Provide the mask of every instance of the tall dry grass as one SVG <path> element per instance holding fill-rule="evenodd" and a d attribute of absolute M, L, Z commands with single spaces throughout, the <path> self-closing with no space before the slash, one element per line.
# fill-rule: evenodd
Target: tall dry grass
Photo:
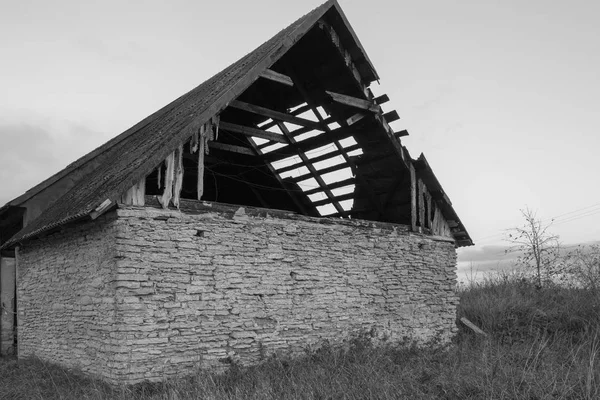
<path fill-rule="evenodd" d="M 445 348 L 418 348 L 408 345 L 400 347 L 374 348 L 358 337 L 346 350 L 327 346 L 296 360 L 273 358 L 259 366 L 244 368 L 235 365 L 223 374 L 200 373 L 190 377 L 118 388 L 111 387 L 101 382 L 37 360 L 20 361 L 0 360 L 0 398 L 7 399 L 295 399 L 600 399 L 600 320 L 597 296 L 587 291 L 554 287 L 537 290 L 533 285 L 517 276 L 497 276 L 461 289 L 459 317 L 465 316 L 489 333 L 487 338 L 478 337 L 462 325 L 454 344 Z"/>

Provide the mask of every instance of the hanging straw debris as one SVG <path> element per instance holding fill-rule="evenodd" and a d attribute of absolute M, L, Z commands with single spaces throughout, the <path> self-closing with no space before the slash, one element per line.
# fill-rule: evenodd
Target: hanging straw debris
<path fill-rule="evenodd" d="M 180 145 L 178 149 L 176 150 L 175 155 L 175 180 L 173 184 L 174 195 L 173 200 L 173 205 L 178 208 L 180 204 L 180 197 L 183 184 L 183 177 L 184 173 L 183 166 L 183 145 Z"/>
<path fill-rule="evenodd" d="M 174 167 L 175 161 L 175 151 L 165 158 L 166 166 L 166 170 L 164 180 L 164 191 L 162 197 L 158 199 L 160 203 L 164 209 L 167 209 L 171 200 L 173 196 Z"/>

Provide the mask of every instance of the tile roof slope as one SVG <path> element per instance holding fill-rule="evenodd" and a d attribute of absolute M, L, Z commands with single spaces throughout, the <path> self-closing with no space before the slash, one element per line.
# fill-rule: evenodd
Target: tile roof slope
<path fill-rule="evenodd" d="M 5 244 L 5 247 L 71 221 L 81 218 L 89 214 L 107 199 L 114 200 L 153 169 L 204 123 L 226 106 L 232 100 L 244 91 L 262 72 L 276 61 L 316 23 L 332 6 L 337 4 L 335 0 L 329 0 L 293 23 L 256 49 L 225 69 L 122 134 L 119 141 L 106 144 L 107 161 L 90 173 Z"/>

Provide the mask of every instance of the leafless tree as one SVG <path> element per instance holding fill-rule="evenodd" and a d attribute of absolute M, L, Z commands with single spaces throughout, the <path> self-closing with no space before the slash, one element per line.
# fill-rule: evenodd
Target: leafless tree
<path fill-rule="evenodd" d="M 541 220 L 537 218 L 536 212 L 529 208 L 520 210 L 525 221 L 523 225 L 512 229 L 508 235 L 508 240 L 511 244 L 510 249 L 506 252 L 515 252 L 519 254 L 517 258 L 517 264 L 534 270 L 537 286 L 542 287 L 543 282 L 551 280 L 552 276 L 560 273 L 560 246 L 559 237 L 549 232 L 548 230 L 552 223 L 544 224 Z"/>
<path fill-rule="evenodd" d="M 579 287 L 589 289 L 598 294 L 600 289 L 600 244 L 593 244 L 589 245 L 580 245 L 565 255 L 565 271 L 572 282 Z"/>

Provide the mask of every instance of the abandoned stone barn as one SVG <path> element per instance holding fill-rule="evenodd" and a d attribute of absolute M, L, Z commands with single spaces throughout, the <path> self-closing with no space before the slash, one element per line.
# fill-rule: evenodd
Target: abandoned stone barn
<path fill-rule="evenodd" d="M 407 131 L 393 132 L 388 123 L 398 118 L 397 112 L 381 110 L 388 96 L 374 97 L 368 85 L 380 79 L 336 0 L 331 0 L 306 15 L 221 72 L 17 198 L 0 208 L 2 331 L 2 353 L 17 352 L 19 357 L 35 356 L 68 367 L 74 367 L 115 383 L 132 383 L 192 372 L 196 368 L 220 368 L 232 362 L 251 364 L 275 353 L 296 354 L 326 342 L 340 342 L 361 334 L 395 343 L 409 338 L 419 342 L 450 339 L 455 332 L 456 247 L 473 244 L 423 154 L 414 160 L 400 141 Z"/>

